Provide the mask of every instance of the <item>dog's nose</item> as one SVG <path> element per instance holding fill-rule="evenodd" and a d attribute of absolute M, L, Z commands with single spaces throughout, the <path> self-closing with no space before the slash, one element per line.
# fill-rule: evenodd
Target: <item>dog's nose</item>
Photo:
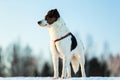
<path fill-rule="evenodd" d="M 41 24 L 41 21 L 38 21 L 38 24 Z"/>

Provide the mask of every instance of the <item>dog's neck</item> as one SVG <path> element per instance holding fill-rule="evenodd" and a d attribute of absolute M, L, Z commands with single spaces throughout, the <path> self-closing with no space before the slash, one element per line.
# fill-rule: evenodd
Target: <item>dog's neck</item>
<path fill-rule="evenodd" d="M 50 26 L 49 31 L 51 40 L 55 40 L 67 34 L 68 32 L 69 34 L 69 30 L 66 26 L 64 20 L 60 17 L 61 18 L 57 18 L 59 19 L 51 25 Z"/>

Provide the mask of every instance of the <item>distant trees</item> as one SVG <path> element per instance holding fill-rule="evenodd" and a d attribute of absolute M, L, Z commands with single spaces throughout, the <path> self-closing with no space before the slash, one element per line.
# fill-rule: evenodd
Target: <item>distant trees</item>
<path fill-rule="evenodd" d="M 96 51 L 96 47 L 92 36 L 91 35 L 87 35 L 86 40 L 86 55 L 88 59 L 89 60 L 90 60 L 95 57 L 97 56 Z"/>
<path fill-rule="evenodd" d="M 13 49 L 13 54 L 12 69 L 12 76 L 34 76 L 35 71 L 36 67 L 36 61 L 35 57 L 31 55 L 32 53 L 32 48 L 31 50 L 30 46 L 27 45 L 23 50 L 21 49 L 20 45 L 16 44 L 14 44 Z"/>
<path fill-rule="evenodd" d="M 2 67 L 3 69 L 2 62 L 2 48 L 0 46 L 0 75 L 3 76 Z"/>
<path fill-rule="evenodd" d="M 5 50 L 6 51 L 2 51 L 2 49 L 0 46 L 0 76 L 5 76 L 3 77 L 8 76 L 33 76 L 35 75 L 36 67 L 36 61 L 37 63 L 35 56 L 31 55 L 33 54 L 32 49 L 28 44 L 25 48 L 21 47 L 20 41 L 19 40 L 14 43 L 12 44 L 9 44 Z"/>
<path fill-rule="evenodd" d="M 109 45 L 107 42 L 107 40 L 104 44 L 103 47 L 103 51 L 101 57 L 102 55 L 101 61 L 99 56 L 99 60 L 97 56 L 98 54 L 99 53 L 100 55 L 101 52 L 97 52 L 96 49 L 97 49 L 93 39 L 91 35 L 88 35 L 86 39 L 86 49 L 87 47 L 86 52 L 86 72 L 87 76 L 109 76 L 110 73 L 109 72 L 108 68 L 106 67 L 108 67 L 106 62 L 108 61 L 105 61 L 109 58 L 105 58 L 109 55 L 110 52 Z"/>
<path fill-rule="evenodd" d="M 12 67 L 12 74 L 11 72 L 12 76 L 19 76 L 21 74 L 20 65 L 21 65 L 19 61 L 21 60 L 19 60 L 20 46 L 18 44 L 14 44 L 13 47 L 13 53 L 11 54 L 13 54 Z"/>
<path fill-rule="evenodd" d="M 103 44 L 102 55 L 102 60 L 107 60 L 112 52 L 110 51 L 110 47 L 108 42 L 106 40 Z"/>
<path fill-rule="evenodd" d="M 1 60 L 2 58 L 1 59 L 2 55 L 1 57 L 2 52 L 2 48 L 0 46 L 0 62 L 1 64 Z"/>
<path fill-rule="evenodd" d="M 13 43 L 8 45 L 6 49 L 3 50 L 1 46 L 0 49 L 0 76 L 4 77 L 11 76 L 44 76 L 53 76 L 53 68 L 51 56 L 48 57 L 51 57 L 47 60 L 44 59 L 47 58 L 45 54 L 41 49 L 39 53 L 36 57 L 34 54 L 34 51 L 32 49 L 29 45 L 25 46 L 26 47 L 21 46 L 21 42 L 19 40 Z M 101 53 L 102 53 L 101 57 L 96 57 L 97 53 L 96 49 L 96 45 L 95 44 L 92 36 L 90 35 L 88 35 L 86 39 L 86 46 L 85 61 L 85 65 L 86 75 L 89 76 L 120 76 L 120 71 L 119 73 L 120 67 L 120 55 L 113 56 L 111 53 L 110 49 L 109 44 L 106 40 L 103 45 L 103 49 Z M 73 72 L 72 65 L 71 68 L 72 77 L 77 77 L 81 76 L 81 71 L 79 67 L 79 71 L 76 74 Z M 62 72 L 62 61 L 63 60 L 59 59 L 59 76 L 61 76 Z"/>

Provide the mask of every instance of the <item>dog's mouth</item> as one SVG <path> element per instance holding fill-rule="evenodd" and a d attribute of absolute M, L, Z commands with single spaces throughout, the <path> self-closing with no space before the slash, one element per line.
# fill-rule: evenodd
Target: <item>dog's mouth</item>
<path fill-rule="evenodd" d="M 42 27 L 48 26 L 46 25 L 48 24 L 43 25 L 41 24 L 38 24 Z"/>

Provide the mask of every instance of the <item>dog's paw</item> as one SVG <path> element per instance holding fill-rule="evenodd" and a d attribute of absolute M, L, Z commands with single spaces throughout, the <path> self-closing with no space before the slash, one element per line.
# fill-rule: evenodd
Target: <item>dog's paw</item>
<path fill-rule="evenodd" d="M 68 79 L 65 77 L 60 77 L 63 79 Z"/>
<path fill-rule="evenodd" d="M 66 77 L 68 78 L 67 79 L 71 78 L 71 75 L 70 75 Z"/>
<path fill-rule="evenodd" d="M 55 80 L 59 78 L 60 77 L 53 77 L 53 80 Z"/>
<path fill-rule="evenodd" d="M 86 75 L 81 76 L 84 77 L 86 77 Z"/>
<path fill-rule="evenodd" d="M 61 76 L 62 79 L 67 79 L 67 77 L 65 76 Z"/>
<path fill-rule="evenodd" d="M 86 77 L 86 74 L 83 74 L 82 77 Z"/>

